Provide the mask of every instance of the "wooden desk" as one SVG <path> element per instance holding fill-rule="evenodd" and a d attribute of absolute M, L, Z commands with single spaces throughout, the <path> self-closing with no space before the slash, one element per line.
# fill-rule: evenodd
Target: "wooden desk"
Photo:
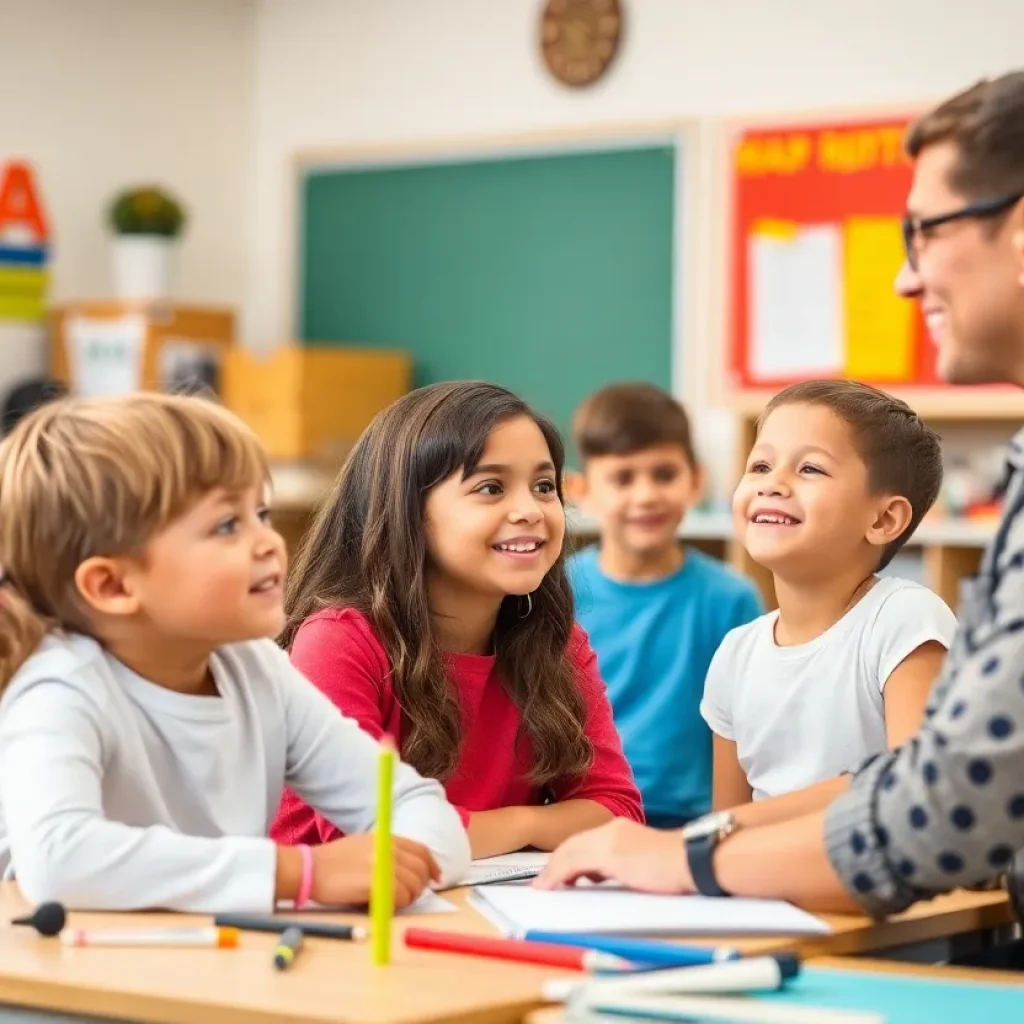
<path fill-rule="evenodd" d="M 176 949 L 71 949 L 24 928 L 0 928 L 0 1005 L 36 1008 L 54 1014 L 87 1015 L 155 1024 L 298 1024 L 395 1022 L 399 1024 L 499 1024 L 516 1021 L 539 1006 L 542 981 L 566 972 L 505 962 L 406 949 L 396 934 L 392 966 L 371 968 L 368 945 L 309 939 L 292 969 L 278 973 L 271 964 L 274 935 L 244 932 L 238 950 Z M 846 953 L 881 950 L 884 946 L 947 936 L 972 929 L 1000 926 L 1011 918 L 1003 893 L 956 893 L 920 907 L 884 927 L 858 917 L 833 917 L 834 935 L 809 939 L 761 939 L 736 942 L 749 952 L 784 949 Z M 158 914 L 121 915 L 82 913 L 69 916 L 72 927 L 178 926 L 208 923 L 208 918 Z M 485 934 L 494 931 L 482 917 L 464 906 L 464 892 L 444 894 L 461 908 L 458 913 L 397 919 L 396 933 L 413 924 Z M 27 909 L 15 885 L 0 884 L 0 920 L 9 920 Z M 345 915 L 328 915 L 331 920 L 346 920 Z"/>

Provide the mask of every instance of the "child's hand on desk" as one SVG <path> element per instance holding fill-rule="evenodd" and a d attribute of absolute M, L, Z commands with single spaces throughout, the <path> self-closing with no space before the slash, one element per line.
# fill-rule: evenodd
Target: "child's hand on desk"
<path fill-rule="evenodd" d="M 694 891 L 681 831 L 658 831 L 621 818 L 597 828 L 574 836 L 562 844 L 552 855 L 547 866 L 534 883 L 535 888 L 553 889 L 563 885 L 570 885 L 583 878 L 599 881 L 611 879 L 627 888 L 639 891 L 668 894 L 689 893 Z"/>
<path fill-rule="evenodd" d="M 345 904 L 364 904 L 369 903 L 373 868 L 373 835 L 360 834 L 342 838 L 313 848 L 314 866 L 312 899 L 317 903 L 328 905 Z M 396 836 L 393 841 L 394 885 L 394 906 L 397 911 L 417 900 L 431 882 L 441 880 L 441 871 L 430 851 L 420 843 Z"/>

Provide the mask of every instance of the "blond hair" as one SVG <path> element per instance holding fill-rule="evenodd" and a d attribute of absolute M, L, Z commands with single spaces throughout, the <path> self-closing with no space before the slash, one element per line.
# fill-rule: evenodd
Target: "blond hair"
<path fill-rule="evenodd" d="M 212 490 L 252 487 L 268 477 L 267 459 L 256 436 L 231 413 L 206 398 L 141 392 L 118 398 L 55 400 L 27 416 L 0 446 L 0 640 L 0 692 L 49 631 L 59 629 L 89 633 L 89 619 L 74 580 L 81 562 L 93 556 L 141 555 L 151 537 Z"/>

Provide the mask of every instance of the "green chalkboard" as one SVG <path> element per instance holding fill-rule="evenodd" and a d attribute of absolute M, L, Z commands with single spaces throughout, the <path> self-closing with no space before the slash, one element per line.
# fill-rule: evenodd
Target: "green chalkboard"
<path fill-rule="evenodd" d="M 673 230 L 677 147 L 659 147 L 381 168 L 309 170 L 303 178 L 301 204 L 301 337 L 306 340 L 404 348 L 413 354 L 417 385 L 452 379 L 489 379 L 516 391 L 567 430 L 575 407 L 591 390 L 617 379 L 647 380 L 668 388 L 671 384 L 673 296 Z"/>

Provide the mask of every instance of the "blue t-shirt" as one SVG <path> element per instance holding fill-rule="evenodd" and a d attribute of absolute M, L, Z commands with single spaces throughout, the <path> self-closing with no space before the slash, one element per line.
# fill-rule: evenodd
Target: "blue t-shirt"
<path fill-rule="evenodd" d="M 607 577 L 599 567 L 597 547 L 588 548 L 571 559 L 569 573 L 575 596 L 577 619 L 590 636 L 608 692 L 625 752 L 642 795 L 648 821 L 672 826 L 706 813 L 711 807 L 712 734 L 699 711 L 708 666 L 728 631 L 756 619 L 763 611 L 760 595 L 753 583 L 702 552 L 688 548 L 683 566 L 669 577 L 649 582 L 620 582 Z"/>

